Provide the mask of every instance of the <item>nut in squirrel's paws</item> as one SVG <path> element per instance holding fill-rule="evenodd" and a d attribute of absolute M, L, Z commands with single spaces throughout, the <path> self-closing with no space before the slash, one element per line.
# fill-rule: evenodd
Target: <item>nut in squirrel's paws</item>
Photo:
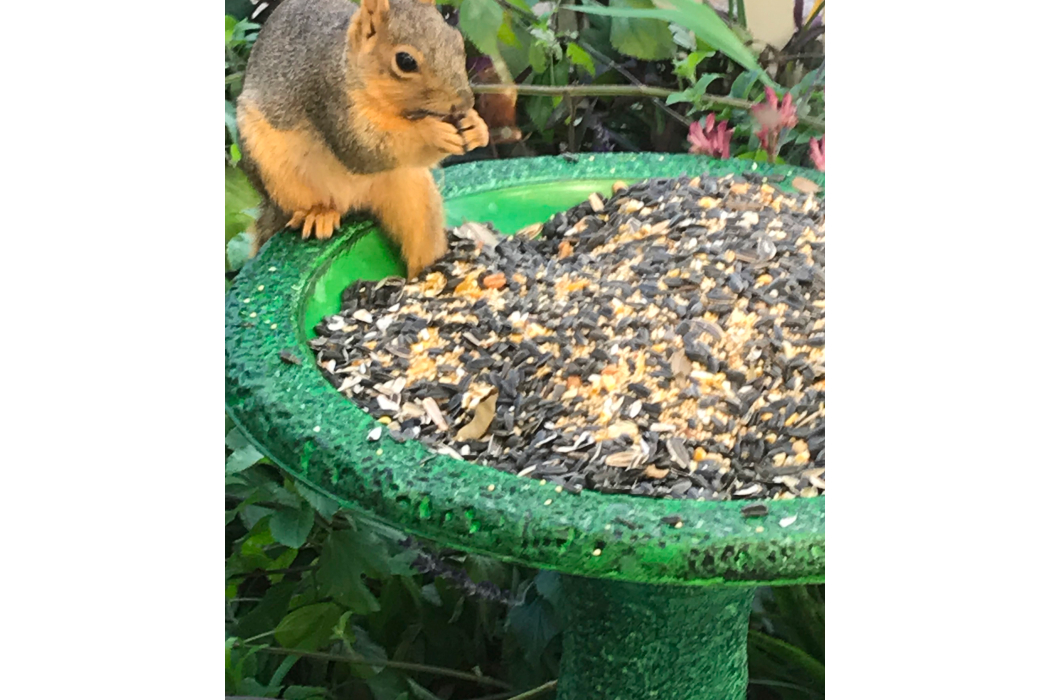
<path fill-rule="evenodd" d="M 312 231 L 318 240 L 326 240 L 331 237 L 334 232 L 338 227 L 341 216 L 337 211 L 323 208 L 315 208 L 308 211 L 296 211 L 288 223 L 288 228 L 297 228 L 302 225 L 302 239 L 308 239 Z"/>
<path fill-rule="evenodd" d="M 458 124 L 459 132 L 465 142 L 467 151 L 488 145 L 489 141 L 489 131 L 487 126 L 476 110 L 471 109 L 459 119 Z"/>

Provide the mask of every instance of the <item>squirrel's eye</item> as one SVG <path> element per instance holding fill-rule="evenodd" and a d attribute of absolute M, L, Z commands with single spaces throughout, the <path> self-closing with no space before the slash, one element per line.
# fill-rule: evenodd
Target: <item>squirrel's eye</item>
<path fill-rule="evenodd" d="M 406 52 L 400 52 L 396 54 L 395 59 L 397 67 L 403 72 L 415 72 L 418 68 L 417 62 L 411 55 Z"/>

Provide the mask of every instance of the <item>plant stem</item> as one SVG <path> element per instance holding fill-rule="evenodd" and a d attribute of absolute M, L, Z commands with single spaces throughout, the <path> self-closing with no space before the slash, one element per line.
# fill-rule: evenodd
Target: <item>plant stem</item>
<path fill-rule="evenodd" d="M 645 87 L 642 83 L 638 80 L 627 70 L 583 40 L 579 38 L 578 42 L 586 51 L 626 78 L 632 85 Z M 676 111 L 667 106 L 665 102 L 656 102 L 657 106 L 663 111 L 687 127 L 691 124 L 689 121 Z"/>
<path fill-rule="evenodd" d="M 507 700 L 529 700 L 547 692 L 555 688 L 558 681 L 555 679 L 521 694 L 513 696 Z"/>
<path fill-rule="evenodd" d="M 259 646 L 259 651 L 269 653 L 281 655 L 292 655 L 344 663 L 352 665 L 365 665 L 420 672 L 472 681 L 478 684 L 507 689 L 513 687 L 508 683 L 498 679 L 445 668 L 427 665 L 389 660 L 369 659 L 356 659 L 342 655 L 319 652 L 314 652 L 266 646 Z M 232 646 L 237 647 L 245 646 L 244 642 L 238 642 Z"/>
<path fill-rule="evenodd" d="M 228 578 L 231 579 L 284 574 L 299 573 L 315 570 L 320 567 L 317 565 L 311 565 L 309 566 L 304 566 L 279 569 L 272 569 L 264 570 L 258 569 L 248 572 L 231 574 Z"/>
<path fill-rule="evenodd" d="M 630 96 L 648 98 L 665 98 L 676 92 L 669 89 L 646 86 L 618 85 L 582 85 L 560 86 L 488 84 L 475 84 L 471 86 L 475 93 L 497 93 L 507 90 L 516 90 L 523 95 L 536 95 L 588 97 L 605 97 Z M 700 99 L 716 105 L 720 105 L 747 110 L 759 103 L 732 97 L 706 94 Z M 799 117 L 799 122 L 820 130 L 824 129 L 823 121 L 809 117 Z"/>
<path fill-rule="evenodd" d="M 245 645 L 250 644 L 250 643 L 268 636 L 272 636 L 275 632 L 275 629 L 267 632 L 261 633 L 245 639 L 239 641 L 239 645 Z"/>

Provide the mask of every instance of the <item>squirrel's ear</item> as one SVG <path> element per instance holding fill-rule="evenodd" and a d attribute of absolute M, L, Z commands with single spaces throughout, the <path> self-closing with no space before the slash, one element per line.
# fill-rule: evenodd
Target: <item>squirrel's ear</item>
<path fill-rule="evenodd" d="M 351 48 L 357 51 L 367 48 L 375 39 L 380 30 L 384 28 L 387 22 L 389 14 L 389 0 L 361 0 L 361 5 L 352 18 L 348 30 L 348 38 Z"/>

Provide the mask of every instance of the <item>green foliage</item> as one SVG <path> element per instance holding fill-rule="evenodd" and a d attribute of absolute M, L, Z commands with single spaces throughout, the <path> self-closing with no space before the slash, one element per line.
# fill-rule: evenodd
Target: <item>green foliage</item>
<path fill-rule="evenodd" d="M 762 689 L 765 697 L 778 697 L 784 700 L 808 700 L 824 698 L 824 585 L 791 587 L 761 588 L 756 595 L 748 641 L 749 669 L 752 685 Z"/>
<path fill-rule="evenodd" d="M 760 67 L 755 57 L 739 38 L 722 20 L 710 6 L 690 0 L 663 0 L 663 4 L 671 6 L 667 9 L 645 9 L 634 6 L 619 6 L 612 3 L 607 8 L 599 5 L 587 6 L 574 5 L 569 7 L 575 11 L 609 16 L 619 18 L 632 18 L 638 20 L 661 20 L 666 23 L 675 23 L 693 32 L 697 38 L 716 50 L 720 51 L 749 70 L 757 70 L 765 83 L 774 84 Z"/>
<path fill-rule="evenodd" d="M 433 672 L 387 667 L 382 663 L 390 660 L 505 679 L 520 692 L 557 677 L 564 616 L 560 574 L 524 569 L 479 556 L 444 553 L 440 558 L 476 582 L 488 581 L 511 592 L 520 603 L 511 607 L 468 596 L 444 578 L 421 574 L 410 565 L 419 553 L 400 544 L 404 535 L 339 508 L 334 501 L 290 480 L 266 461 L 234 427 L 226 436 L 227 476 L 226 549 L 226 694 L 294 698 L 344 697 L 353 688 L 352 698 L 386 700 L 439 697 L 460 700 L 487 694 L 475 683 Z M 823 697 L 823 587 L 762 589 L 756 600 L 750 640 L 752 687 L 763 700 Z M 350 663 L 308 656 L 312 651 L 332 655 L 337 659 L 374 663 Z M 274 654 L 274 649 L 303 652 Z"/>
<path fill-rule="evenodd" d="M 502 679 L 521 692 L 557 677 L 563 621 L 560 575 L 504 564 L 482 556 L 442 552 L 437 557 L 477 582 L 489 581 L 521 602 L 514 607 L 469 596 L 446 578 L 418 572 L 412 565 L 420 551 L 400 544 L 405 535 L 340 508 L 337 503 L 281 473 L 227 421 L 226 446 L 226 695 L 315 700 L 348 697 L 358 700 L 467 700 L 493 694 L 499 689 L 443 674 L 442 669 Z M 556 2 L 461 0 L 458 24 L 477 50 L 502 60 L 519 83 L 540 85 L 621 84 L 634 80 L 675 90 L 661 110 L 651 99 L 577 99 L 572 106 L 560 97 L 524 96 L 518 101 L 520 124 L 529 135 L 525 153 L 556 152 L 571 127 L 590 137 L 576 146 L 653 149 L 657 135 L 679 128 L 684 149 L 684 121 L 712 110 L 735 127 L 734 148 L 739 156 L 761 158 L 748 110 L 711 104 L 711 93 L 749 101 L 761 100 L 765 73 L 740 53 L 735 34 L 703 4 L 671 0 L 654 9 L 648 0 L 611 0 L 608 8 L 592 1 L 575 14 Z M 761 589 L 756 605 L 749 642 L 753 697 L 759 700 L 823 698 L 823 587 Z M 226 271 L 230 277 L 246 262 L 250 241 L 247 232 L 260 200 L 240 168 L 234 105 L 258 25 L 226 16 Z M 786 84 L 801 117 L 824 118 L 823 70 L 806 70 Z M 807 164 L 808 138 L 821 134 L 802 123 L 783 138 L 781 156 L 789 162 Z M 387 667 L 387 661 L 436 667 L 430 671 Z M 328 654 L 342 661 L 307 655 Z"/>
<path fill-rule="evenodd" d="M 225 185 L 226 189 L 225 208 L 226 272 L 239 270 L 247 260 L 250 244 L 250 238 L 246 232 L 254 220 L 256 209 L 260 202 L 260 198 L 242 171 L 236 167 L 227 166 L 225 170 Z"/>
<path fill-rule="evenodd" d="M 574 66 L 581 66 L 592 78 L 597 74 L 593 60 L 590 55 L 575 42 L 570 42 L 566 48 L 566 55 Z"/>
<path fill-rule="evenodd" d="M 343 610 L 338 604 L 330 602 L 305 605 L 287 613 L 276 627 L 274 635 L 276 641 L 286 648 L 314 651 L 322 646 L 332 638 L 333 631 L 343 614 Z"/>
<path fill-rule="evenodd" d="M 244 72 L 251 49 L 257 37 L 260 26 L 246 19 L 237 20 L 228 13 L 225 17 L 225 93 L 226 157 L 229 164 L 236 165 L 240 159 L 239 136 L 236 123 L 235 112 L 236 99 L 242 89 Z"/>
<path fill-rule="evenodd" d="M 622 16 L 613 16 L 610 37 L 612 45 L 622 54 L 646 60 L 665 60 L 674 57 L 675 44 L 667 22 L 660 19 L 631 18 Z M 654 10 L 651 0 L 609 0 L 609 8 L 626 8 Z"/>
<path fill-rule="evenodd" d="M 497 35 L 504 20 L 504 12 L 501 6 L 494 0 L 463 0 L 459 9 L 460 27 L 463 33 L 479 50 L 488 55 L 497 55 L 499 51 Z"/>

